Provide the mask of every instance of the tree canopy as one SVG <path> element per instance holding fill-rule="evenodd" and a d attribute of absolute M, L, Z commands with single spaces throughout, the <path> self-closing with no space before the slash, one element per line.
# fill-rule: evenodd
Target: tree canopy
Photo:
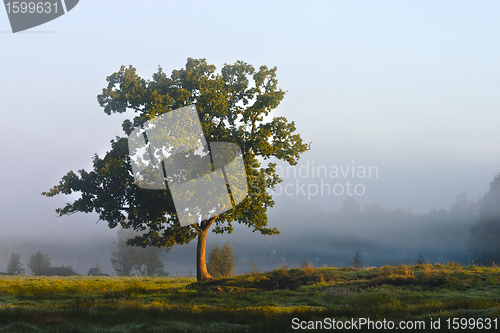
<path fill-rule="evenodd" d="M 195 59 L 189 58 L 184 69 L 174 70 L 169 77 L 160 66 L 149 81 L 138 76 L 135 68 L 122 66 L 119 71 L 107 77 L 107 86 L 97 98 L 107 115 L 134 111 L 135 117 L 123 121 L 122 127 L 127 137 L 135 129 L 159 115 L 190 105 L 195 104 L 207 142 L 228 142 L 236 144 L 241 148 L 250 191 L 246 198 L 231 210 L 199 223 L 181 227 L 168 186 L 165 190 L 152 190 L 140 188 L 134 182 L 126 137 L 117 137 L 111 141 L 111 150 L 102 158 L 94 155 L 92 171 L 68 172 L 57 185 L 43 194 L 47 196 L 62 194 L 80 193 L 81 197 L 63 207 L 56 210 L 59 215 L 67 215 L 77 212 L 95 212 L 111 227 L 132 228 L 143 233 L 128 241 L 129 245 L 171 246 L 177 244 L 186 244 L 198 236 L 198 279 L 211 278 L 206 271 L 205 255 L 206 233 L 213 223 L 215 233 L 232 233 L 234 222 L 243 224 L 263 234 L 271 235 L 280 232 L 275 228 L 267 227 L 267 209 L 275 204 L 269 190 L 281 181 L 276 171 L 276 164 L 266 160 L 273 158 L 295 165 L 302 153 L 309 149 L 310 145 L 303 142 L 299 134 L 295 133 L 295 124 L 284 117 L 270 117 L 270 112 L 278 106 L 286 92 L 277 86 L 276 69 L 262 66 L 257 71 L 253 66 L 241 61 L 223 66 L 220 73 L 216 73 L 216 67 L 207 63 L 205 59 Z"/>

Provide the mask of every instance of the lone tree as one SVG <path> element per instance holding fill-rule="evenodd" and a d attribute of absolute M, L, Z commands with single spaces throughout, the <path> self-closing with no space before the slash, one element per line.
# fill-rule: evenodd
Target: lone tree
<path fill-rule="evenodd" d="M 8 264 L 7 273 L 11 275 L 16 275 L 20 273 L 22 266 L 19 253 L 13 253 L 10 258 Z"/>
<path fill-rule="evenodd" d="M 295 124 L 282 117 L 269 118 L 270 112 L 277 107 L 286 93 L 277 86 L 276 69 L 262 66 L 257 71 L 249 64 L 239 61 L 232 65 L 224 65 L 220 73 L 216 73 L 216 67 L 201 59 L 188 58 L 185 68 L 173 71 L 170 77 L 164 73 L 160 67 L 150 81 L 137 76 L 135 67 L 121 67 L 119 71 L 107 77 L 108 86 L 97 97 L 106 114 L 121 113 L 131 110 L 137 115 L 133 118 L 125 120 L 122 126 L 126 135 L 157 116 L 190 105 L 195 105 L 199 116 L 205 137 L 208 142 L 230 142 L 238 145 L 242 153 L 250 192 L 243 201 L 229 211 L 181 228 L 168 185 L 165 190 L 142 189 L 135 184 L 129 154 L 127 137 L 119 137 L 111 141 L 111 150 L 103 157 L 93 156 L 93 171 L 78 170 L 79 174 L 69 171 L 55 187 L 41 194 L 51 197 L 60 194 L 80 193 L 82 197 L 55 211 L 61 216 L 81 212 L 96 212 L 101 220 L 107 221 L 110 228 L 133 228 L 143 234 L 127 241 L 128 245 L 143 246 L 150 245 L 160 247 L 187 243 L 197 237 L 197 280 L 211 279 L 206 267 L 206 236 L 212 225 L 214 233 L 232 233 L 234 222 L 246 225 L 256 231 L 269 235 L 278 234 L 278 229 L 267 227 L 267 208 L 273 206 L 274 202 L 268 189 L 273 189 L 281 180 L 276 171 L 276 164 L 263 161 L 273 157 L 295 165 L 302 153 L 309 149 L 310 145 L 303 142 L 299 134 L 295 134 Z"/>
<path fill-rule="evenodd" d="M 363 261 L 361 253 L 361 249 L 358 248 L 355 253 L 354 256 L 353 262 L 352 264 L 353 268 L 357 269 L 361 268 L 364 262 Z"/>
<path fill-rule="evenodd" d="M 226 244 L 221 247 L 216 245 L 211 249 L 207 265 L 208 270 L 211 275 L 218 278 L 221 277 L 225 277 L 229 276 L 234 273 L 234 268 L 235 264 L 236 256 L 233 252 L 233 250 L 228 241 Z"/>

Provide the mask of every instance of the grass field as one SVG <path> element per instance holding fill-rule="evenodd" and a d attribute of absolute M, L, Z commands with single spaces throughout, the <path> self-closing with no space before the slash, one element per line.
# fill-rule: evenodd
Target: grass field
<path fill-rule="evenodd" d="M 375 328 L 385 320 L 394 322 L 397 327 L 401 321 L 413 321 L 407 325 L 425 324 L 426 328 L 412 331 L 475 331 L 460 329 L 481 322 L 484 328 L 477 332 L 494 332 L 500 330 L 500 268 L 435 264 L 431 265 L 386 267 L 364 270 L 355 270 L 348 268 L 316 268 L 278 269 L 267 273 L 251 274 L 198 283 L 192 278 L 85 277 L 38 277 L 0 276 L 0 332 L 298 332 L 306 330 L 293 329 L 292 324 L 320 328 L 318 321 L 328 329 L 326 318 L 351 322 L 361 317 L 371 320 Z M 431 329 L 431 321 L 441 324 L 441 330 Z M 365 325 L 357 331 L 378 331 Z M 447 330 L 448 323 L 460 328 Z M 461 321 L 452 318 L 467 318 L 468 322 Z M 489 321 L 491 329 L 485 329 Z"/>

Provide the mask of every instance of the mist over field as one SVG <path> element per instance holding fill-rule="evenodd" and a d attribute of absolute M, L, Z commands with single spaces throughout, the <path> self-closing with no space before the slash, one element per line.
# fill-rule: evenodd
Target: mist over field
<path fill-rule="evenodd" d="M 345 200 L 341 209 L 327 211 L 318 207 L 305 206 L 300 202 L 287 201 L 279 208 L 272 210 L 269 217 L 270 225 L 275 226 L 282 232 L 279 236 L 266 236 L 251 232 L 247 227 L 237 226 L 231 235 L 223 235 L 209 234 L 207 248 L 229 242 L 237 256 L 235 268 L 237 273 L 244 273 L 250 270 L 253 262 L 260 271 L 268 271 L 282 266 L 297 267 L 310 262 L 316 267 L 350 267 L 356 250 L 360 248 L 365 266 L 378 266 L 416 263 L 421 254 L 428 263 L 456 262 L 469 265 L 473 260 L 470 246 L 471 240 L 471 228 L 478 220 L 478 210 L 477 203 L 468 201 L 465 194 L 458 196 L 455 203 L 448 209 L 434 209 L 424 213 L 417 213 L 404 209 L 388 209 L 376 204 L 363 206 L 351 197 Z M 19 252 L 25 264 L 31 254 L 39 250 L 48 253 L 54 266 L 71 266 L 79 273 L 86 274 L 89 269 L 98 265 L 104 273 L 114 274 L 110 261 L 113 252 L 118 252 L 116 229 L 96 239 L 88 240 L 84 233 L 81 239 L 48 238 L 43 240 L 1 239 L 0 253 L 4 254 L 0 260 L 0 267 L 6 267 L 8 258 L 11 252 Z M 165 269 L 172 275 L 187 275 L 196 273 L 196 241 L 186 245 L 173 247 L 163 258 Z"/>

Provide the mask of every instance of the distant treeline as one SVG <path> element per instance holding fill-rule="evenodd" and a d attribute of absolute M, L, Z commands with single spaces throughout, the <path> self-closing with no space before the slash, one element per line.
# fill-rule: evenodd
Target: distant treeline
<path fill-rule="evenodd" d="M 161 258 L 170 248 L 165 248 L 147 247 L 147 248 L 128 246 L 126 244 L 127 239 L 135 237 L 139 233 L 132 231 L 119 229 L 118 233 L 117 252 L 112 253 L 111 263 L 117 275 L 122 276 L 138 275 L 141 276 L 168 276 L 169 272 L 164 270 L 164 265 Z M 9 260 L 7 272 L 0 274 L 15 275 L 26 275 L 63 276 L 80 275 L 70 266 L 66 266 L 52 267 L 49 254 L 43 254 L 40 250 L 35 253 L 31 255 L 26 265 L 28 270 L 23 269 L 19 253 L 13 253 Z M 101 272 L 97 264 L 95 267 L 89 269 L 87 275 L 101 276 L 103 275 L 110 276 Z"/>
<path fill-rule="evenodd" d="M 27 265 L 30 275 L 60 276 L 65 276 L 78 275 L 71 266 L 51 267 L 51 260 L 48 254 L 42 254 L 40 250 L 36 253 L 31 255 Z M 10 258 L 8 264 L 7 273 L 3 273 L 1 274 L 16 275 L 24 275 L 26 274 L 25 270 L 22 266 L 19 253 L 13 253 Z"/>
<path fill-rule="evenodd" d="M 305 261 L 311 261 L 317 266 L 350 266 L 355 251 L 359 248 L 363 251 L 365 263 L 370 266 L 404 263 L 416 263 L 421 255 L 429 262 L 435 263 L 458 262 L 465 264 L 489 265 L 500 262 L 500 174 L 491 182 L 489 191 L 477 202 L 469 200 L 466 193 L 459 194 L 450 209 L 432 209 L 425 213 L 417 213 L 404 209 L 387 209 L 378 204 L 360 205 L 352 196 L 345 199 L 342 209 L 328 212 L 322 209 L 288 204 L 287 209 L 272 217 L 277 222 L 281 235 L 258 246 L 248 247 L 242 250 L 235 246 L 236 251 L 239 256 L 239 264 L 249 265 L 254 262 L 269 268 L 278 266 L 285 261 L 296 266 Z"/>
<path fill-rule="evenodd" d="M 320 267 L 324 265 L 338 267 L 351 266 L 355 252 L 360 248 L 365 266 L 377 266 L 415 263 L 423 257 L 426 263 L 438 263 L 455 262 L 464 264 L 489 265 L 500 262 L 500 174 L 495 176 L 488 191 L 477 202 L 468 199 L 465 193 L 459 194 L 450 209 L 432 209 L 422 214 L 404 209 L 388 209 L 377 204 L 361 205 L 352 196 L 345 199 L 342 209 L 331 211 L 299 204 L 283 205 L 284 209 L 278 207 L 270 213 L 269 224 L 278 228 L 282 233 L 278 236 L 264 236 L 249 232 L 247 228 L 236 226 L 232 235 L 209 235 L 207 246 L 211 246 L 218 241 L 222 244 L 230 240 L 237 258 L 235 265 L 236 272 L 241 273 L 257 267 L 259 271 L 270 270 L 287 264 L 291 267 L 299 267 L 305 262 Z M 124 247 L 122 238 L 118 243 L 118 251 L 111 254 L 113 267 L 118 275 L 167 275 L 159 258 L 166 252 Z M 196 266 L 184 264 L 193 260 L 194 247 L 174 247 L 166 260 L 169 271 L 189 273 Z M 71 267 L 49 267 L 39 270 L 30 269 L 31 274 L 64 275 L 73 273 Z"/>

